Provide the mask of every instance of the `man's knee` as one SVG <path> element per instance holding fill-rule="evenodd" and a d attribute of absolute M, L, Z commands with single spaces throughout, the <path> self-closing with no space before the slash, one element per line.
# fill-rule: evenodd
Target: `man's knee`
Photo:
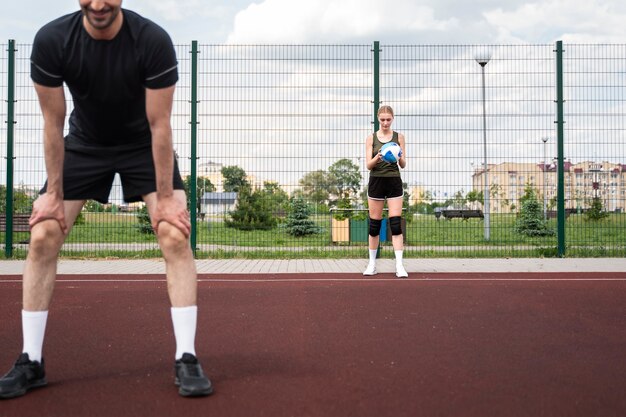
<path fill-rule="evenodd" d="M 373 237 L 379 236 L 381 227 L 382 220 L 380 219 L 375 219 L 369 218 L 369 235 Z"/>
<path fill-rule="evenodd" d="M 164 221 L 159 223 L 158 230 L 158 239 L 163 250 L 172 249 L 174 250 L 182 248 L 189 245 L 188 240 L 185 236 L 183 232 L 176 227 L 170 223 Z"/>
<path fill-rule="evenodd" d="M 389 222 L 392 236 L 399 235 L 403 234 L 402 233 L 401 221 L 401 217 L 399 216 L 389 217 Z"/>
<path fill-rule="evenodd" d="M 47 251 L 54 250 L 58 250 L 64 241 L 64 235 L 58 222 L 59 221 L 48 219 L 50 220 L 44 220 L 35 224 L 31 229 L 29 243 L 29 250 L 43 250 Z"/>

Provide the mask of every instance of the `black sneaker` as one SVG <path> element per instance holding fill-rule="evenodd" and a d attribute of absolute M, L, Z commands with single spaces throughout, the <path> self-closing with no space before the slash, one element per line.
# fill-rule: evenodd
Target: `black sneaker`
<path fill-rule="evenodd" d="M 196 357 L 192 354 L 188 353 L 184 353 L 181 359 L 175 361 L 175 385 L 179 387 L 179 394 L 182 396 L 204 396 L 212 394 L 213 390 L 211 382 L 204 374 L 201 366 Z"/>
<path fill-rule="evenodd" d="M 0 379 L 0 398 L 7 399 L 24 395 L 30 389 L 44 386 L 48 383 L 45 378 L 44 359 L 40 363 L 36 361 L 31 361 L 27 353 L 22 353 L 11 370 Z"/>

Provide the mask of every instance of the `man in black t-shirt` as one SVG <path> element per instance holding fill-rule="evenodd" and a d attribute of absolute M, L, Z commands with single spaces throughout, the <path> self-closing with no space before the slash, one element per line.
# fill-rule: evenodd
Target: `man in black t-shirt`
<path fill-rule="evenodd" d="M 182 396 L 200 396 L 212 393 L 212 388 L 195 355 L 195 340 L 197 316 L 197 281 L 195 265 L 189 241 L 191 227 L 183 184 L 174 156 L 170 121 L 175 85 L 178 79 L 176 55 L 169 35 L 156 24 L 131 11 L 121 8 L 122 0 L 78 0 L 82 10 L 54 20 L 41 28 L 35 37 L 31 58 L 31 74 L 44 118 L 44 144 L 47 180 L 34 204 L 30 221 L 31 239 L 23 276 L 23 299 L 22 322 L 24 344 L 22 353 L 9 373 L 0 379 L 0 398 L 11 398 L 23 395 L 30 389 L 46 385 L 42 348 L 49 304 L 52 297 L 59 250 L 87 199 L 93 199 L 106 204 L 116 172 L 120 175 L 125 201 L 145 201 L 165 260 L 172 319 L 176 341 L 175 366 L 175 382 Z M 67 136 L 63 137 L 66 108 L 63 83 L 69 89 L 74 104 Z"/>

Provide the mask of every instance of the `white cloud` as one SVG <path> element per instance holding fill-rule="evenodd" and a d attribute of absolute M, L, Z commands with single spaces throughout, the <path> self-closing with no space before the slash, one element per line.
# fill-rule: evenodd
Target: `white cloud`
<path fill-rule="evenodd" d="M 145 0 L 136 0 L 123 4 L 125 8 L 137 11 L 147 16 L 153 13 L 165 21 L 181 21 L 191 18 L 227 18 L 229 7 L 222 2 L 197 0 L 161 0 L 157 2 Z"/>
<path fill-rule="evenodd" d="M 123 6 L 139 13 L 162 25 L 177 44 L 197 40 L 203 43 L 370 43 L 376 39 L 383 43 L 420 44 L 525 43 L 551 43 L 557 40 L 579 43 L 623 43 L 626 36 L 626 3 L 621 0 L 482 0 L 475 2 L 460 0 L 319 0 L 313 1 L 293 0 L 245 0 L 124 0 Z M 30 0 L 28 9 L 18 2 L 7 2 L 0 18 L 0 41 L 15 39 L 19 42 L 31 42 L 36 31 L 45 23 L 63 14 L 78 10 L 78 0 Z"/>
<path fill-rule="evenodd" d="M 227 2 L 220 0 L 163 0 L 159 1 L 147 0 L 128 0 L 123 3 L 124 7 L 134 11 L 154 21 L 167 30 L 175 43 L 180 44 L 187 43 L 194 39 L 202 43 L 222 43 L 231 29 L 235 14 L 240 10 L 250 4 L 250 0 L 231 0 Z"/>
<path fill-rule="evenodd" d="M 626 9 L 623 4 L 615 0 L 549 0 L 540 2 L 526 3 L 513 10 L 505 10 L 498 8 L 482 13 L 488 24 L 497 29 L 498 37 L 493 40 L 499 43 L 512 42 L 553 42 L 557 40 L 562 40 L 566 42 L 588 43 L 605 42 L 623 42 L 626 32 L 624 21 Z"/>
<path fill-rule="evenodd" d="M 254 3 L 238 13 L 234 20 L 233 29 L 227 39 L 227 43 L 304 43 L 327 42 L 348 42 L 356 39 L 381 40 L 394 36 L 401 32 L 406 35 L 426 31 L 442 31 L 455 28 L 459 21 L 453 17 L 439 21 L 431 8 L 417 4 L 411 0 L 396 0 L 391 7 L 388 2 L 376 0 L 346 0 L 339 2 L 335 0 L 321 0 L 314 2 L 305 2 L 289 0 L 266 0 L 258 4 Z"/>

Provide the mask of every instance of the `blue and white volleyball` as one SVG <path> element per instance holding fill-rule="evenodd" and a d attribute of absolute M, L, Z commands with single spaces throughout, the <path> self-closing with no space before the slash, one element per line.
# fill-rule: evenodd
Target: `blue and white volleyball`
<path fill-rule="evenodd" d="M 384 144 L 381 148 L 381 153 L 382 159 L 386 162 L 391 163 L 395 163 L 399 160 L 402 155 L 402 149 L 397 143 L 393 142 L 389 142 Z"/>

